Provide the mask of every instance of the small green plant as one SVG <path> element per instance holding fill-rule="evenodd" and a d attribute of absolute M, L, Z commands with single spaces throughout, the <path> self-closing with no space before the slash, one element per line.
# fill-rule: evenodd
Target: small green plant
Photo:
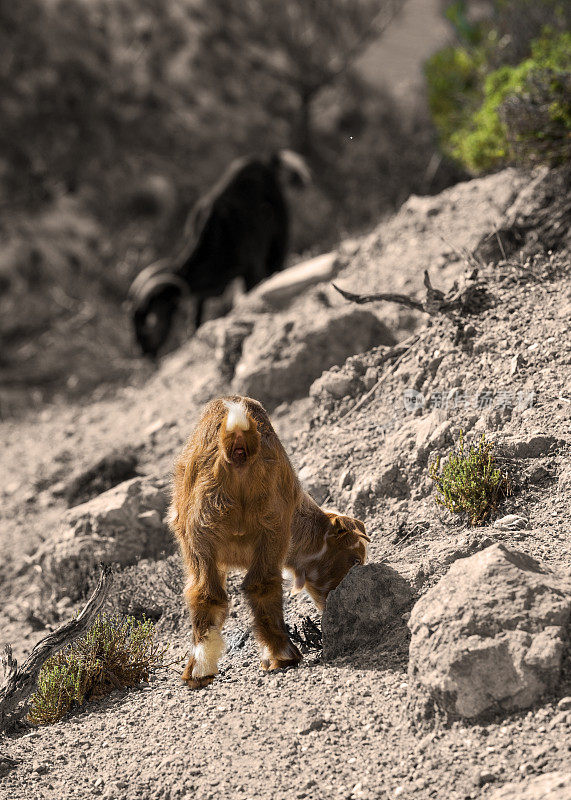
<path fill-rule="evenodd" d="M 60 719 L 73 708 L 81 705 L 85 702 L 98 699 L 121 687 L 131 687 L 148 678 L 151 668 L 161 664 L 167 648 L 158 647 L 154 642 L 154 624 L 149 620 L 138 621 L 131 617 L 121 617 L 117 615 L 99 615 L 91 629 L 82 637 L 47 660 L 40 671 L 36 693 L 32 697 L 27 721 L 39 725 L 50 724 Z"/>
<path fill-rule="evenodd" d="M 460 431 L 459 447 L 450 454 L 441 472 L 440 469 L 440 456 L 429 466 L 429 474 L 437 487 L 436 502 L 453 513 L 464 513 L 469 515 L 470 524 L 474 526 L 486 520 L 494 510 L 501 499 L 509 495 L 511 489 L 509 479 L 496 465 L 493 454 L 493 442 L 487 442 L 483 433 L 478 446 L 470 445 L 468 453 L 465 451 L 463 435 Z"/>
<path fill-rule="evenodd" d="M 430 58 L 425 67 L 429 104 L 444 152 L 476 174 L 509 163 L 526 164 L 543 162 L 554 165 L 567 163 L 571 153 L 570 133 L 571 129 L 571 35 L 566 25 L 569 12 L 559 0 L 495 0 L 495 14 L 490 20 L 474 23 L 469 22 L 464 0 L 456 0 L 449 9 L 447 16 L 454 26 L 458 43 L 440 50 Z"/>

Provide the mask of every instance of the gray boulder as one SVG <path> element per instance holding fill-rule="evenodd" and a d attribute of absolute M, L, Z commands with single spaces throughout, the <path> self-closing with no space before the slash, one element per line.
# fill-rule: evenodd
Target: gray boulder
<path fill-rule="evenodd" d="M 251 396 L 270 406 L 305 396 L 314 380 L 334 364 L 342 364 L 349 356 L 366 350 L 377 344 L 394 344 L 395 340 L 388 328 L 371 312 L 364 309 L 344 306 L 340 308 L 316 308 L 301 320 L 297 317 L 264 315 L 258 320 L 252 334 L 244 341 L 241 359 L 237 366 L 232 386 L 234 392 Z"/>
<path fill-rule="evenodd" d="M 260 284 L 250 293 L 250 297 L 255 299 L 259 298 L 270 307 L 279 310 L 283 309 L 294 299 L 314 285 L 332 280 L 337 273 L 340 261 L 336 252 L 329 252 L 299 263 L 275 274 Z"/>
<path fill-rule="evenodd" d="M 567 629 L 571 615 L 571 586 L 569 580 L 558 577 L 531 557 L 497 543 L 472 556 L 455 561 L 446 575 L 415 604 L 409 622 L 412 637 L 410 647 L 409 674 L 412 690 L 425 699 L 432 700 L 451 717 L 475 718 L 499 711 L 511 711 L 530 707 L 558 683 Z"/>
<path fill-rule="evenodd" d="M 136 452 L 132 448 L 127 448 L 122 451 L 114 451 L 104 456 L 85 469 L 80 470 L 72 474 L 68 480 L 52 488 L 52 494 L 64 497 L 70 507 L 81 504 L 123 482 L 136 477 L 138 460 Z"/>
<path fill-rule="evenodd" d="M 556 771 L 533 777 L 525 781 L 517 783 L 508 783 L 497 789 L 490 796 L 490 800 L 568 800 L 571 796 L 571 772 Z"/>
<path fill-rule="evenodd" d="M 84 593 L 86 578 L 95 571 L 100 563 L 113 564 L 120 566 L 132 565 L 142 558 L 160 559 L 173 552 L 174 543 L 165 520 L 169 500 L 164 482 L 138 477 L 123 483 L 87 502 L 75 507 L 66 513 L 64 524 L 54 537 L 43 545 L 37 556 L 44 572 L 49 577 L 57 591 L 76 599 Z"/>
<path fill-rule="evenodd" d="M 351 508 L 356 515 L 366 515 L 371 509 L 375 507 L 380 498 L 407 496 L 410 492 L 405 476 L 397 459 L 394 463 L 389 461 L 383 462 L 371 472 L 363 475 L 355 482 L 351 492 Z"/>
<path fill-rule="evenodd" d="M 358 377 L 347 370 L 334 368 L 325 372 L 311 385 L 309 394 L 313 398 L 318 398 L 323 394 L 328 395 L 334 399 L 341 399 L 347 396 L 354 396 L 357 388 L 361 383 Z"/>
<path fill-rule="evenodd" d="M 442 448 L 446 444 L 452 444 L 452 438 L 450 434 L 452 423 L 450 420 L 441 420 L 441 413 L 439 409 L 434 409 L 434 411 L 424 419 L 418 422 L 415 449 L 413 457 L 418 464 L 426 464 L 429 456 L 432 451 Z"/>
<path fill-rule="evenodd" d="M 412 591 L 407 581 L 388 565 L 381 563 L 374 563 L 352 568 L 337 588 L 329 593 L 322 619 L 323 654 L 326 660 L 334 658 L 344 653 L 371 647 L 382 635 L 388 623 L 392 622 L 412 602 Z"/>

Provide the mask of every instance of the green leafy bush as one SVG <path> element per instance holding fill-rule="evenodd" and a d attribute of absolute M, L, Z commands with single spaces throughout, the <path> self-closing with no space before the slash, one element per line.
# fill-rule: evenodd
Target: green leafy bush
<path fill-rule="evenodd" d="M 496 465 L 492 451 L 493 443 L 487 442 L 483 433 L 478 446 L 470 445 L 468 452 L 465 451 L 462 431 L 460 432 L 459 447 L 450 454 L 441 472 L 439 458 L 429 466 L 429 475 L 437 486 L 436 502 L 453 513 L 469 514 L 470 524 L 474 526 L 486 520 L 495 509 L 500 500 L 510 494 L 510 480 Z"/>
<path fill-rule="evenodd" d="M 105 696 L 116 688 L 133 686 L 149 677 L 150 669 L 161 664 L 167 648 L 160 648 L 153 642 L 154 630 L 153 623 L 146 619 L 140 622 L 131 617 L 126 617 L 99 615 L 91 629 L 82 637 L 47 660 L 40 672 L 37 689 L 32 698 L 28 719 L 31 723 L 39 725 L 50 724 L 60 719 L 73 708 Z"/>
<path fill-rule="evenodd" d="M 498 2 L 496 24 L 469 25 L 460 12 L 466 4 L 454 3 L 454 15 L 449 14 L 462 45 L 441 50 L 428 61 L 426 67 L 430 109 L 445 152 L 476 173 L 510 162 L 534 162 L 563 163 L 571 154 L 571 33 L 548 26 L 538 35 L 539 21 L 566 23 L 562 4 L 549 0 L 536 4 L 528 26 L 522 25 L 520 18 L 528 9 L 528 0 Z M 527 57 L 514 62 L 525 50 Z M 536 39 L 525 39 L 535 33 Z"/>

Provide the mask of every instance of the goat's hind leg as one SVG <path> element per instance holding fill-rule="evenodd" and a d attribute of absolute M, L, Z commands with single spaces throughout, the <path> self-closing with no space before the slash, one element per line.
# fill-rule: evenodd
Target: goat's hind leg
<path fill-rule="evenodd" d="M 221 575 L 216 564 L 213 563 L 196 571 L 192 570 L 185 590 L 185 596 L 189 607 L 193 631 L 193 647 L 191 655 L 183 673 L 182 678 L 190 688 L 197 689 L 208 685 L 214 678 L 218 671 L 218 661 L 224 650 L 224 642 L 221 633 L 228 609 L 228 598 L 224 588 L 225 576 Z"/>
<path fill-rule="evenodd" d="M 254 632 L 262 647 L 262 669 L 268 671 L 297 665 L 302 658 L 299 651 L 289 638 L 283 616 L 282 577 L 279 567 L 268 566 L 262 554 L 258 551 L 258 558 L 246 574 L 242 587 L 247 597 L 254 619 Z"/>

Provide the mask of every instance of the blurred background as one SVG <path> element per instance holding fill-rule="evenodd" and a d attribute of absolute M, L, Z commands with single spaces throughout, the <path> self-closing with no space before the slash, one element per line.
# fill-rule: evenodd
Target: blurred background
<path fill-rule="evenodd" d="M 145 266 L 180 249 L 185 221 L 196 199 L 218 179 L 233 158 L 288 147 L 301 152 L 311 166 L 315 184 L 292 207 L 292 261 L 328 250 L 345 237 L 365 232 L 412 194 L 433 194 L 459 180 L 513 163 L 523 166 L 568 159 L 571 122 L 570 5 L 562 0 L 239 0 L 0 0 L 0 418 L 6 419 L 46 402 L 101 398 L 120 381 L 143 379 L 153 369 L 138 355 L 124 303 L 131 280 Z"/>

